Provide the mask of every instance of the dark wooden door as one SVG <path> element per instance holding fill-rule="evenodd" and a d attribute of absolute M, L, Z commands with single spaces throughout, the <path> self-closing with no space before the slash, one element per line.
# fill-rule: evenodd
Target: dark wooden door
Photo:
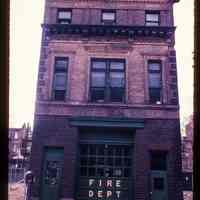
<path fill-rule="evenodd" d="M 168 196 L 167 179 L 167 175 L 166 171 L 151 171 L 151 187 L 152 189 L 151 200 L 168 200 Z"/>
<path fill-rule="evenodd" d="M 64 152 L 62 148 L 46 148 L 44 154 L 43 168 L 41 180 L 42 185 L 41 186 L 41 200 L 59 200 L 61 180 L 62 178 L 63 164 Z"/>

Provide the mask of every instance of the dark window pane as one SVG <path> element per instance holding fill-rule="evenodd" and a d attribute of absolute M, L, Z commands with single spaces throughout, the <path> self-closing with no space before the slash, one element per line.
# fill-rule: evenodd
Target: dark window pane
<path fill-rule="evenodd" d="M 98 155 L 99 155 L 103 156 L 104 154 L 105 149 L 104 145 L 99 145 L 97 149 L 98 153 Z"/>
<path fill-rule="evenodd" d="M 105 72 L 92 72 L 91 77 L 92 75 L 91 80 L 91 86 L 94 87 L 105 87 Z"/>
<path fill-rule="evenodd" d="M 81 167 L 80 170 L 80 176 L 87 176 L 87 168 L 85 167 Z"/>
<path fill-rule="evenodd" d="M 125 147 L 124 150 L 124 156 L 130 156 L 131 154 L 131 149 L 129 147 Z"/>
<path fill-rule="evenodd" d="M 124 87 L 124 73 L 122 72 L 110 72 L 110 86 L 113 87 Z"/>
<path fill-rule="evenodd" d="M 154 178 L 154 189 L 157 190 L 164 190 L 164 179 L 162 178 Z"/>
<path fill-rule="evenodd" d="M 66 76 L 66 72 L 65 74 L 63 73 L 56 73 L 54 77 L 54 89 L 59 90 L 65 90 L 66 86 L 66 81 L 67 77 Z"/>
<path fill-rule="evenodd" d="M 116 156 L 121 156 L 122 154 L 122 148 L 121 147 L 117 147 L 116 150 L 115 154 L 116 152 Z"/>
<path fill-rule="evenodd" d="M 99 157 L 98 159 L 97 157 L 97 164 L 100 165 L 104 165 L 104 156 L 103 158 Z"/>
<path fill-rule="evenodd" d="M 46 165 L 45 178 L 45 184 L 51 185 L 55 185 L 58 184 L 58 180 L 60 175 L 61 169 L 61 163 L 57 161 L 47 161 Z"/>
<path fill-rule="evenodd" d="M 125 166 L 131 166 L 131 159 L 129 158 L 125 158 L 124 161 Z"/>
<path fill-rule="evenodd" d="M 92 69 L 106 69 L 106 62 L 104 61 L 92 61 Z"/>
<path fill-rule="evenodd" d="M 54 100 L 62 101 L 65 100 L 65 90 L 55 90 L 54 93 Z"/>
<path fill-rule="evenodd" d="M 150 88 L 149 91 L 149 99 L 150 103 L 154 103 L 161 102 L 161 89 L 159 88 Z"/>
<path fill-rule="evenodd" d="M 160 71 L 161 70 L 161 66 L 159 65 L 161 65 L 160 61 L 154 62 L 156 61 L 150 61 L 148 64 L 148 69 L 152 71 Z"/>
<path fill-rule="evenodd" d="M 112 102 L 122 102 L 123 101 L 124 93 L 124 88 L 111 88 L 110 91 L 110 98 Z"/>
<path fill-rule="evenodd" d="M 88 145 L 81 145 L 80 148 L 80 154 L 83 155 L 87 155 L 88 153 Z"/>
<path fill-rule="evenodd" d="M 95 168 L 89 168 L 88 171 L 89 176 L 95 176 Z"/>
<path fill-rule="evenodd" d="M 104 95 L 105 97 L 104 92 L 104 88 L 91 88 L 91 101 L 96 102 L 104 102 Z"/>
<path fill-rule="evenodd" d="M 110 69 L 113 70 L 124 70 L 124 62 L 111 61 L 110 64 Z"/>
<path fill-rule="evenodd" d="M 55 72 L 66 72 L 67 70 L 68 63 L 68 59 L 67 58 L 57 57 L 55 59 Z"/>
<path fill-rule="evenodd" d="M 113 157 L 107 157 L 106 160 L 106 165 L 113 166 Z"/>
<path fill-rule="evenodd" d="M 96 149 L 95 145 L 90 145 L 89 148 L 89 154 L 91 155 L 95 155 L 96 153 Z"/>
<path fill-rule="evenodd" d="M 115 158 L 115 165 L 117 166 L 121 166 L 122 164 L 122 158 L 118 157 L 120 158 Z"/>
<path fill-rule="evenodd" d="M 152 152 L 151 155 L 151 170 L 166 170 L 167 168 L 166 152 Z"/>
<path fill-rule="evenodd" d="M 109 156 L 113 156 L 114 154 L 114 150 L 112 146 L 109 146 L 107 150 L 107 155 Z"/>
<path fill-rule="evenodd" d="M 96 157 L 89 157 L 89 163 L 87 164 L 91 165 L 95 165 L 96 163 Z"/>
<path fill-rule="evenodd" d="M 160 88 L 161 86 L 161 74 L 159 73 L 149 73 L 149 87 L 152 88 Z"/>
<path fill-rule="evenodd" d="M 131 169 L 129 168 L 125 168 L 124 171 L 124 177 L 130 177 L 131 175 Z"/>
<path fill-rule="evenodd" d="M 104 169 L 102 168 L 97 168 L 97 176 L 102 177 L 104 177 Z"/>
<path fill-rule="evenodd" d="M 81 163 L 79 164 L 83 165 L 87 165 L 87 157 L 81 157 Z"/>

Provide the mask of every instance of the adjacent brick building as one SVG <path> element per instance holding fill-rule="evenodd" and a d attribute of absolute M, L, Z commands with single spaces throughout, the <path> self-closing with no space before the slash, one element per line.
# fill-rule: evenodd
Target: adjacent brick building
<path fill-rule="evenodd" d="M 66 200 L 112 199 L 135 200 L 182 200 L 181 181 L 181 144 L 177 82 L 176 53 L 174 47 L 174 33 L 173 4 L 178 1 L 172 0 L 115 0 L 111 1 L 89 0 L 46 0 L 40 60 L 38 78 L 31 165 L 35 180 L 31 187 L 30 195 L 31 199 Z"/>
<path fill-rule="evenodd" d="M 9 137 L 8 135 L 9 143 L 9 160 L 10 166 L 20 164 L 20 165 L 24 165 L 27 162 L 29 162 L 30 154 L 31 150 L 32 138 L 32 131 L 29 125 L 30 124 L 25 124 L 21 127 L 23 128 L 9 128 Z"/>
<path fill-rule="evenodd" d="M 192 195 L 191 186 L 193 167 L 193 116 L 194 115 L 190 116 L 189 120 L 185 127 L 185 131 L 186 135 L 182 138 L 182 169 L 183 171 L 186 175 L 187 181 L 185 187 L 186 186 L 184 193 L 184 200 L 192 200 Z M 188 181 L 189 183 L 188 185 L 187 183 Z M 187 187 L 187 185 L 189 186 L 191 187 Z"/>
<path fill-rule="evenodd" d="M 9 179 L 9 183 L 12 182 L 16 182 L 24 178 L 24 173 L 29 167 L 30 161 L 30 157 L 32 141 L 32 132 L 31 128 L 29 124 L 25 124 L 20 128 L 9 128 L 9 133 L 8 137 L 9 141 Z"/>

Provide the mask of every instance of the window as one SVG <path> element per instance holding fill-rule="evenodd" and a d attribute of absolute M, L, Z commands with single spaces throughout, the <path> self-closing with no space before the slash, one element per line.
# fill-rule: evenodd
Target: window
<path fill-rule="evenodd" d="M 167 152 L 163 151 L 155 151 L 151 152 L 151 170 L 157 170 L 161 171 L 165 170 L 163 171 L 167 170 Z"/>
<path fill-rule="evenodd" d="M 131 146 L 125 145 L 118 145 L 92 144 L 81 144 L 80 147 L 80 176 L 84 176 L 105 177 L 130 177 L 131 175 L 132 159 L 132 154 L 131 153 L 127 154 L 127 151 L 131 152 Z"/>
<path fill-rule="evenodd" d="M 57 19 L 57 23 L 62 24 L 70 24 L 71 22 L 72 11 L 67 9 L 58 9 Z"/>
<path fill-rule="evenodd" d="M 112 11 L 107 10 L 103 10 L 105 11 L 102 11 L 102 23 L 105 24 L 114 24 L 116 21 L 116 12 L 111 10 Z"/>
<path fill-rule="evenodd" d="M 63 101 L 65 100 L 66 92 L 67 79 L 68 63 L 68 58 L 62 57 L 56 57 L 55 60 L 54 72 L 53 89 L 53 99 L 59 101 Z"/>
<path fill-rule="evenodd" d="M 164 190 L 164 178 L 154 178 L 154 190 Z"/>
<path fill-rule="evenodd" d="M 90 97 L 92 102 L 100 102 L 98 103 L 105 102 L 123 102 L 125 97 L 125 61 L 123 60 L 102 59 L 101 59 L 92 59 L 91 64 L 91 80 Z"/>
<path fill-rule="evenodd" d="M 159 26 L 160 24 L 160 12 L 158 11 L 146 11 L 145 18 L 145 25 L 148 26 Z"/>
<path fill-rule="evenodd" d="M 149 89 L 149 102 L 153 104 L 160 104 L 161 102 L 162 83 L 161 76 L 161 62 L 159 61 L 152 61 L 152 60 L 148 62 L 148 71 Z"/>

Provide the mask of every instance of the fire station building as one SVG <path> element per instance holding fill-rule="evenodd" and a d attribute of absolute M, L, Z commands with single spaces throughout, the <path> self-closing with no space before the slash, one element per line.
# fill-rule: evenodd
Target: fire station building
<path fill-rule="evenodd" d="M 30 189 L 30 199 L 36 200 L 182 200 L 181 182 L 181 145 L 177 80 L 176 52 L 174 48 L 175 42 L 175 31 L 173 13 L 173 5 L 179 0 L 46 0 L 41 47 L 39 67 L 31 162 L 31 169 L 34 174 L 35 180 Z"/>

